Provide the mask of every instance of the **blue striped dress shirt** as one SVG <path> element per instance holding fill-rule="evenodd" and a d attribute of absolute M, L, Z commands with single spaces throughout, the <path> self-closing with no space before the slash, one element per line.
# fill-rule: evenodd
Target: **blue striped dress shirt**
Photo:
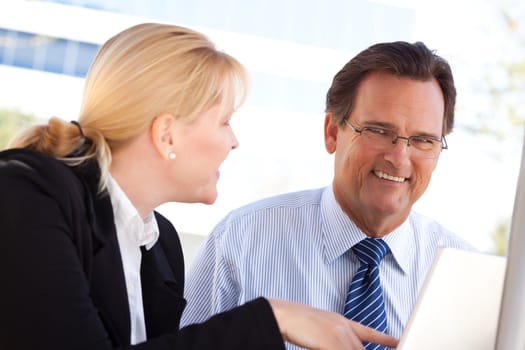
<path fill-rule="evenodd" d="M 249 204 L 231 212 L 213 229 L 188 271 L 185 295 L 188 303 L 182 317 L 181 326 L 203 321 L 212 315 L 232 308 L 260 296 L 285 299 L 336 312 L 342 313 L 346 295 L 354 273 L 359 268 L 359 261 L 350 248 L 366 236 L 346 215 L 336 201 L 331 186 L 323 188 L 279 195 Z M 406 324 L 434 255 L 437 247 L 451 247 L 474 250 L 470 244 L 453 234 L 435 221 L 412 211 L 406 221 L 398 228 L 383 238 L 393 252 L 384 258 L 380 266 L 380 278 L 382 283 L 389 333 L 396 337 L 400 336 Z M 287 349 L 299 349 L 289 344 Z"/>

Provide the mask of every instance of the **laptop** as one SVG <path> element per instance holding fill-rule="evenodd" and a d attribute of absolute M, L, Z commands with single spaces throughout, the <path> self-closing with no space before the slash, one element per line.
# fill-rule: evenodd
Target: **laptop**
<path fill-rule="evenodd" d="M 501 303 L 496 345 L 494 349 L 499 350 L 525 350 L 525 142 L 523 142 L 522 156 L 514 204 L 508 248 L 507 266 L 506 270 L 503 294 Z"/>
<path fill-rule="evenodd" d="M 503 289 L 506 265 L 506 258 L 498 256 L 449 248 L 440 248 L 437 252 L 398 346 L 397 350 L 453 350 L 458 349 L 494 350 L 498 325 L 500 305 Z"/>
<path fill-rule="evenodd" d="M 508 248 L 508 254 L 506 258 L 485 254 L 445 248 L 438 251 L 396 350 L 462 350 L 466 349 L 487 350 L 525 350 L 525 143 L 524 141 L 521 162 L 515 197 Z"/>

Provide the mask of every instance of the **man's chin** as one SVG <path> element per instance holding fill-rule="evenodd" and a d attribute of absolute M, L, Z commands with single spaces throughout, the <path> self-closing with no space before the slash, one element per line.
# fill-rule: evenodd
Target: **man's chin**
<path fill-rule="evenodd" d="M 371 209 L 376 215 L 380 217 L 401 216 L 406 216 L 410 211 L 410 206 L 406 203 L 401 202 L 400 200 L 386 199 L 378 199 L 375 205 L 372 206 Z"/>

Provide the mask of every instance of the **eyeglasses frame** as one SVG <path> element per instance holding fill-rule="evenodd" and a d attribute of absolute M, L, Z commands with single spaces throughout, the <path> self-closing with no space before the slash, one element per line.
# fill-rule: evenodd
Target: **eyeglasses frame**
<path fill-rule="evenodd" d="M 405 136 L 401 136 L 396 132 L 392 130 L 381 128 L 382 129 L 387 130 L 392 133 L 395 137 L 392 141 L 393 145 L 397 144 L 398 139 L 403 139 L 407 141 L 407 147 L 411 146 L 410 140 L 421 135 Z M 352 130 L 362 136 L 362 132 L 366 130 L 366 129 L 370 129 L 370 127 L 364 127 L 360 129 L 359 129 L 354 126 L 349 122 L 348 118 L 347 117 L 344 121 Z M 445 135 L 441 135 L 441 141 L 436 138 L 432 137 L 427 137 L 437 142 L 441 143 L 441 151 L 445 149 L 448 149 L 448 145 L 446 141 Z"/>

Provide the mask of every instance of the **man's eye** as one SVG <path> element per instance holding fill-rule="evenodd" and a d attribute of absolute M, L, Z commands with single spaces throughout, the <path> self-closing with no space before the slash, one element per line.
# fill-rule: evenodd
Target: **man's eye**
<path fill-rule="evenodd" d="M 372 134 L 380 136 L 389 136 L 389 138 L 392 134 L 393 133 L 389 130 L 381 128 L 369 127 L 367 127 L 363 129 Z"/>
<path fill-rule="evenodd" d="M 433 138 L 429 137 L 421 136 L 411 137 L 411 143 L 416 144 L 422 144 L 433 145 L 436 143 L 438 143 L 438 141 Z"/>

